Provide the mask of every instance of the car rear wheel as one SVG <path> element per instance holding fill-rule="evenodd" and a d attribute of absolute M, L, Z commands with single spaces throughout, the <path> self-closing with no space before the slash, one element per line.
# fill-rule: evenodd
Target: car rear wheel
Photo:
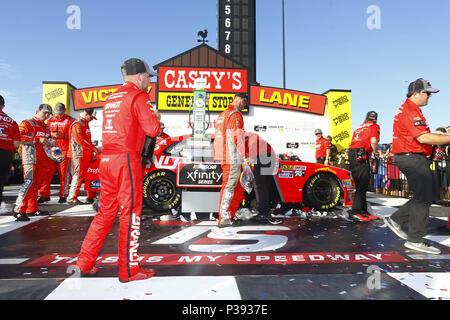
<path fill-rule="evenodd" d="M 331 209 L 336 206 L 339 202 L 341 195 L 341 190 L 338 182 L 334 176 L 328 173 L 318 173 L 310 178 L 307 182 L 304 191 L 304 204 L 308 206 L 317 210 L 327 210 Z"/>
<path fill-rule="evenodd" d="M 181 203 L 181 189 L 176 186 L 176 174 L 167 170 L 158 170 L 146 175 L 143 180 L 143 196 L 144 204 L 151 209 L 159 212 L 168 211 L 172 209 L 177 209 Z"/>

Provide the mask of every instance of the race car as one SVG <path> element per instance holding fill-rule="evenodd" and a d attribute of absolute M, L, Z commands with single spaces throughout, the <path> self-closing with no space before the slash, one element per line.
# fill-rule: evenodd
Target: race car
<path fill-rule="evenodd" d="M 190 134 L 182 136 L 171 137 L 157 141 L 151 163 L 144 168 L 143 189 L 143 203 L 154 211 L 159 212 L 166 212 L 180 207 L 182 199 L 182 191 L 192 191 L 219 192 L 222 184 L 222 170 L 219 162 L 213 160 L 213 135 L 201 140 L 194 140 Z M 315 163 L 303 162 L 298 159 L 280 156 L 276 156 L 272 183 L 267 187 L 271 196 L 270 202 L 274 205 L 279 204 L 298 204 L 319 210 L 328 210 L 334 208 L 341 201 L 344 206 L 351 206 L 355 187 L 353 179 L 350 172 L 344 169 Z M 100 191 L 100 183 L 98 175 L 99 158 L 89 166 L 85 180 L 85 186 L 92 191 Z M 247 194 L 246 199 L 251 201 L 251 195 Z"/>

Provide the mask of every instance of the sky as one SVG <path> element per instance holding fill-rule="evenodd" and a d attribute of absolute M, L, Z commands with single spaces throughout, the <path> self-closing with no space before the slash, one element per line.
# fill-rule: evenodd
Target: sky
<path fill-rule="evenodd" d="M 320 94 L 330 89 L 352 90 L 352 130 L 361 124 L 368 110 L 377 110 L 381 134 L 381 143 L 391 143 L 393 118 L 399 106 L 405 101 L 408 84 L 421 76 L 430 81 L 433 87 L 442 90 L 431 97 L 429 104 L 422 109 L 432 131 L 438 127 L 450 125 L 449 107 L 450 103 L 450 0 L 419 0 L 285 0 L 286 88 Z M 217 0 L 131 0 L 125 1 L 107 0 L 38 0 L 17 1 L 2 1 L 0 5 L 0 93 L 6 100 L 5 112 L 18 122 L 31 117 L 42 101 L 42 81 L 66 81 L 80 88 L 121 83 L 120 64 L 130 57 L 140 57 L 153 66 L 198 45 L 197 31 L 208 29 L 208 46 L 218 49 Z M 282 20 L 282 0 L 256 0 L 256 78 L 262 86 L 283 87 Z M 80 29 L 69 29 L 66 23 L 72 12 L 66 12 L 72 4 L 80 8 Z M 379 20 L 374 20 L 374 14 L 371 5 L 379 9 Z M 377 22 L 375 29 L 367 27 Z"/>

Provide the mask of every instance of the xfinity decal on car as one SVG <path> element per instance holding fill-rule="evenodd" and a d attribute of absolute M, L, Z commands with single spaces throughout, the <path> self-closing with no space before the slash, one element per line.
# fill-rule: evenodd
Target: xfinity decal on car
<path fill-rule="evenodd" d="M 216 187 L 220 187 L 222 184 L 222 175 L 223 175 L 221 167 L 219 164 L 212 164 L 204 163 L 200 164 L 192 163 L 180 163 L 178 169 L 178 176 L 177 186 L 195 186 Z"/>

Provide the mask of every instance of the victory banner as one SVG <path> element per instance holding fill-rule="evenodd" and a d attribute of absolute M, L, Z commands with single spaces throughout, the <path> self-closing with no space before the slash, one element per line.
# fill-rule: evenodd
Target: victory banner
<path fill-rule="evenodd" d="M 73 96 L 74 110 L 80 110 L 90 108 L 96 108 L 103 107 L 109 95 L 117 91 L 122 85 L 111 85 L 107 86 L 93 87 L 73 90 L 72 94 Z M 156 100 L 156 83 L 150 83 L 147 91 L 149 95 L 150 102 L 154 103 Z"/>

